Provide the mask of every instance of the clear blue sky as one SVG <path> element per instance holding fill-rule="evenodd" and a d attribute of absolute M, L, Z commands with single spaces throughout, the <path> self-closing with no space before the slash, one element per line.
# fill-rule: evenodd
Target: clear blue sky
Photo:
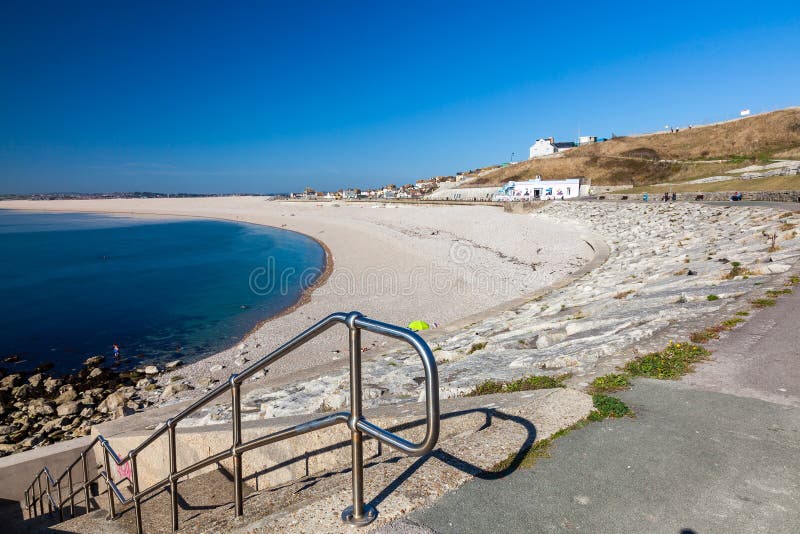
<path fill-rule="evenodd" d="M 743 108 L 762 111 L 800 104 L 800 6 L 797 1 L 749 2 L 603 2 L 353 2 L 160 2 L 5 1 L 0 4 L 0 192 L 103 191 L 271 192 L 297 190 L 307 185 L 320 189 L 398 183 L 457 171 L 526 156 L 528 147 L 537 137 L 553 135 L 560 140 L 576 139 L 578 132 L 602 136 L 658 130 L 669 124 L 693 124 L 733 117 Z"/>

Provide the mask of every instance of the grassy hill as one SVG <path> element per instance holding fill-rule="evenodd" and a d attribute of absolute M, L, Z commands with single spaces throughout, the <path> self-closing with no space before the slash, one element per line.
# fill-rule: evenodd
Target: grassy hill
<path fill-rule="evenodd" d="M 579 147 L 560 156 L 525 161 L 513 166 L 504 167 L 470 181 L 465 187 L 501 185 L 511 180 L 527 180 L 539 175 L 546 179 L 559 179 L 580 176 L 591 178 L 594 185 L 632 184 L 636 186 L 666 182 L 681 182 L 719 174 L 755 162 L 765 162 L 773 158 L 800 159 L 800 108 L 790 108 L 722 123 L 685 129 L 675 133 L 662 133 L 614 138 L 608 141 Z"/>

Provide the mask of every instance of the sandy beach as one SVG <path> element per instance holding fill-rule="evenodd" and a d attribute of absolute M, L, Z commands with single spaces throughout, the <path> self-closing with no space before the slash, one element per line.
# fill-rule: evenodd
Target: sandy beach
<path fill-rule="evenodd" d="M 299 304 L 289 311 L 265 321 L 236 346 L 181 368 L 180 375 L 192 382 L 205 377 L 224 379 L 246 360 L 256 360 L 333 311 L 357 310 L 379 320 L 403 325 L 418 319 L 442 326 L 532 292 L 580 268 L 594 253 L 581 236 L 587 229 L 538 217 L 508 214 L 493 206 L 428 206 L 368 203 L 271 201 L 261 197 L 220 197 L 216 198 L 79 200 L 75 201 L 10 201 L 0 203 L 0 208 L 45 211 L 112 213 L 140 216 L 177 216 L 209 218 L 266 225 L 303 233 L 321 242 L 328 249 L 330 270 Z M 346 358 L 346 338 L 339 329 L 326 333 L 269 368 L 272 379 Z M 256 292 L 288 273 L 272 273 L 267 266 L 255 266 L 250 282 Z M 363 346 L 375 351 L 382 340 L 365 336 Z"/>

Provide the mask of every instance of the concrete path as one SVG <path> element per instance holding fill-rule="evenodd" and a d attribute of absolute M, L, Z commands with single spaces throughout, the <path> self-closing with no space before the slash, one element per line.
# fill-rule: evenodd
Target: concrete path
<path fill-rule="evenodd" d="M 634 409 L 638 417 L 592 424 L 557 440 L 551 449 L 552 457 L 500 480 L 475 480 L 387 529 L 400 532 L 582 532 L 703 533 L 800 532 L 800 303 L 800 295 L 781 296 L 776 307 L 759 312 L 742 327 L 709 346 L 716 361 L 702 366 L 697 373 L 677 382 L 641 380 L 619 396 Z"/>

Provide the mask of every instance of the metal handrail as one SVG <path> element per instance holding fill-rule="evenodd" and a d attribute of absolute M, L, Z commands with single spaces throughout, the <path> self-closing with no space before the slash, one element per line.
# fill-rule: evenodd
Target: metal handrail
<path fill-rule="evenodd" d="M 351 434 L 352 485 L 353 503 L 342 512 L 342 520 L 353 525 L 366 525 L 378 516 L 375 508 L 363 502 L 363 433 L 410 455 L 419 456 L 430 452 L 438 440 L 440 420 L 438 374 L 435 360 L 427 343 L 417 334 L 408 329 L 370 319 L 355 311 L 333 313 L 307 329 L 217 387 L 168 420 L 135 448 L 121 458 L 104 436 L 98 435 L 65 470 L 58 478 L 54 478 L 47 467 L 40 470 L 25 491 L 25 504 L 30 518 L 44 513 L 44 499 L 46 495 L 49 514 L 55 509 L 62 521 L 65 503 L 69 503 L 71 516 L 75 515 L 75 496 L 83 492 L 86 513 L 90 510 L 89 486 L 100 479 L 105 482 L 110 520 L 117 518 L 115 500 L 124 505 L 132 501 L 134 505 L 137 533 L 142 534 L 141 503 L 143 498 L 164 487 L 170 487 L 172 531 L 178 530 L 178 497 L 177 486 L 179 479 L 203 468 L 229 458 L 233 458 L 234 512 L 237 517 L 243 514 L 242 457 L 244 453 L 269 444 L 342 423 L 347 424 Z M 350 360 L 350 411 L 331 414 L 247 441 L 242 441 L 241 420 L 241 383 L 340 322 L 348 328 Z M 361 360 L 361 330 L 405 341 L 413 347 L 421 359 L 425 374 L 426 416 L 426 430 L 424 438 L 419 443 L 413 443 L 366 420 L 362 414 Z M 230 448 L 209 456 L 179 470 L 177 464 L 176 426 L 182 420 L 229 390 L 231 394 L 232 414 L 232 444 Z M 138 455 L 164 434 L 168 436 L 170 475 L 143 489 L 139 487 L 137 461 Z M 126 499 L 115 481 L 111 471 L 111 461 L 119 467 L 130 461 L 132 495 Z M 103 451 L 103 470 L 90 479 L 86 456 L 98 443 Z M 83 479 L 76 490 L 73 484 L 72 470 L 82 462 Z M 61 485 L 66 476 L 69 494 L 62 497 Z M 58 503 L 51 494 L 52 488 L 57 488 Z M 41 483 L 43 474 L 45 482 L 44 491 Z"/>

